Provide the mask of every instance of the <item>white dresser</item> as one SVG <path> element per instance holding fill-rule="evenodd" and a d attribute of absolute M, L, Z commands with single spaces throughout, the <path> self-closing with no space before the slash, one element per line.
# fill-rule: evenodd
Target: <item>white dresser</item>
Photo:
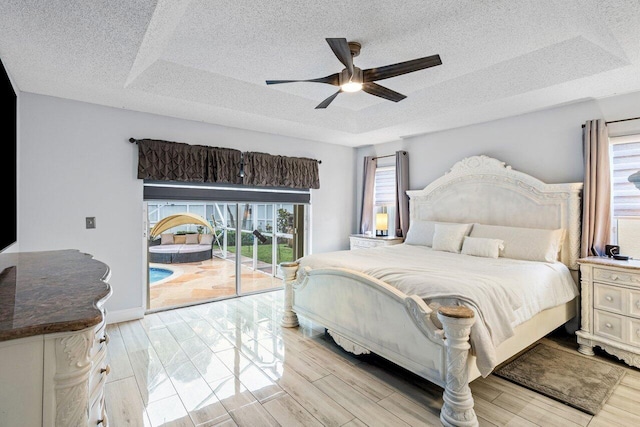
<path fill-rule="evenodd" d="M 385 246 L 399 244 L 403 242 L 403 238 L 399 237 L 385 237 L 367 236 L 363 234 L 354 234 L 350 236 L 350 250 Z"/>
<path fill-rule="evenodd" d="M 104 397 L 104 386 L 110 370 L 106 356 L 108 337 L 105 331 L 105 312 L 103 305 L 112 293 L 108 282 L 110 271 L 105 264 L 75 250 L 0 254 L 0 427 L 46 426 L 67 427 L 108 426 Z"/>
<path fill-rule="evenodd" d="M 624 361 L 631 366 L 640 367 L 640 260 L 619 261 L 605 257 L 588 257 L 579 260 L 581 281 L 581 329 L 576 332 L 580 352 L 586 355 L 593 355 L 593 347 L 597 346 Z"/>

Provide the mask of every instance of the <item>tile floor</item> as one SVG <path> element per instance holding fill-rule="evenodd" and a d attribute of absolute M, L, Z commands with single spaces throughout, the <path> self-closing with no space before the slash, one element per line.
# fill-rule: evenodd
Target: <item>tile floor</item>
<path fill-rule="evenodd" d="M 141 320 L 109 325 L 108 355 L 111 371 L 105 389 L 109 426 L 323 426 L 439 426 L 439 411 L 442 404 L 441 388 L 375 357 L 357 358 L 344 352 L 325 336 L 324 329 L 301 318 L 300 328 L 288 329 L 279 327 L 283 294 L 282 290 L 150 314 Z M 472 381 L 476 410 L 481 426 L 625 426 L 640 425 L 640 372 L 600 353 L 601 360 L 625 367 L 626 375 L 601 412 L 594 417 L 492 375 Z M 565 347 L 576 347 L 572 337 L 561 336 L 544 338 L 548 344 Z"/>

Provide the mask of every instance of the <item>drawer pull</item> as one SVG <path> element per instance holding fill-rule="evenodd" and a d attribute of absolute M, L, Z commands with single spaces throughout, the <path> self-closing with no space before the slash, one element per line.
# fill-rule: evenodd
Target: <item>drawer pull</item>
<path fill-rule="evenodd" d="M 613 297 L 610 296 L 610 295 L 606 295 L 608 296 L 605 296 L 605 299 L 610 302 L 613 301 Z"/>
<path fill-rule="evenodd" d="M 607 322 L 605 325 L 606 328 L 611 329 L 612 329 L 613 325 L 611 323 Z"/>
<path fill-rule="evenodd" d="M 110 365 L 106 365 L 106 367 L 101 369 L 100 372 L 101 373 L 105 373 L 107 375 L 111 374 L 110 373 Z"/>
<path fill-rule="evenodd" d="M 104 343 L 108 344 L 109 342 L 109 338 L 110 340 L 108 333 L 107 335 L 106 331 L 104 337 L 99 340 L 100 343 Z"/>

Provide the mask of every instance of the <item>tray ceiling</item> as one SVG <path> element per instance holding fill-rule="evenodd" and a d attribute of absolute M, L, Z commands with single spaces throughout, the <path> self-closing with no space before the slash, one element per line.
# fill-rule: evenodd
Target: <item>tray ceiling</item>
<path fill-rule="evenodd" d="M 358 146 L 520 114 L 562 104 L 640 90 L 640 4 L 639 0 L 529 1 L 338 1 L 304 2 L 291 0 L 263 2 L 236 0 L 151 0 L 35 1 L 13 0 L 4 2 L 0 23 L 0 56 L 21 90 L 122 108 L 345 145 Z M 328 37 L 342 37 L 362 43 L 362 52 L 353 62 L 363 69 L 439 54 L 443 65 L 378 82 L 409 97 L 397 104 L 362 92 L 341 94 L 325 111 L 313 108 L 336 90 L 327 84 L 299 83 L 266 86 L 266 79 L 305 79 L 330 75 L 343 69 L 324 39 Z"/>

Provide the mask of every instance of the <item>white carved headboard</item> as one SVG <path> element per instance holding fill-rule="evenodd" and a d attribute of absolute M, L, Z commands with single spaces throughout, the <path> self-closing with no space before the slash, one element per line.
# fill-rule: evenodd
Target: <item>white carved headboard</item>
<path fill-rule="evenodd" d="M 582 183 L 547 184 L 527 174 L 514 170 L 503 162 L 487 156 L 482 155 L 465 158 L 454 165 L 450 171 L 430 184 L 423 190 L 407 191 L 410 201 L 410 221 L 415 219 L 454 222 L 550 229 L 562 228 L 566 230 L 560 257 L 563 263 L 573 270 L 578 268 L 577 261 L 579 257 Z"/>

